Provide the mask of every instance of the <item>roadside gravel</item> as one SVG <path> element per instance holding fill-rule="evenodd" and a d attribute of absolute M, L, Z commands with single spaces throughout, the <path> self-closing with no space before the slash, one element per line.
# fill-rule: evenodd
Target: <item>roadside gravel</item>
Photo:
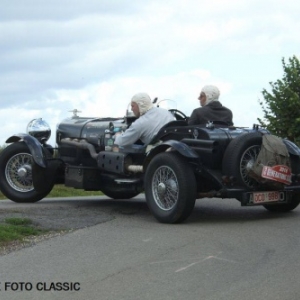
<path fill-rule="evenodd" d="M 20 241 L 14 241 L 0 248 L 0 256 L 22 248 L 32 246 L 41 241 L 58 235 L 62 235 L 78 229 L 91 226 L 109 221 L 115 218 L 112 211 L 97 209 L 97 201 L 57 201 L 53 200 L 52 202 L 42 201 L 38 203 L 30 204 L 19 204 L 4 200 L 0 202 L 0 224 L 4 223 L 6 218 L 29 218 L 32 222 L 32 226 L 41 229 L 46 229 L 47 233 L 42 235 L 30 237 Z"/>
<path fill-rule="evenodd" d="M 36 208 L 30 207 L 26 208 L 0 209 L 0 222 L 4 222 L 5 219 L 10 218 L 28 218 L 32 220 L 34 226 L 38 228 L 52 230 L 60 230 L 77 229 L 94 225 L 110 220 L 114 217 L 93 208 L 83 207 L 77 206 L 64 208 L 59 205 L 57 206 L 53 205 L 52 207 L 44 207 L 41 209 L 38 205 Z"/>

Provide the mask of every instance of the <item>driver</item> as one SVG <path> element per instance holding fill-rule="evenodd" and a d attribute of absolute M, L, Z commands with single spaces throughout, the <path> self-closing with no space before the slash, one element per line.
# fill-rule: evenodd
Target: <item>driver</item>
<path fill-rule="evenodd" d="M 117 132 L 114 144 L 122 147 L 130 145 L 135 143 L 139 139 L 145 144 L 149 144 L 153 138 L 164 125 L 174 120 L 174 116 L 168 110 L 161 108 L 153 106 L 151 99 L 148 94 L 144 93 L 138 93 L 133 96 L 131 100 L 131 109 L 137 118 L 125 132 L 121 134 Z"/>
<path fill-rule="evenodd" d="M 188 125 L 194 125 L 205 124 L 209 121 L 221 121 L 226 122 L 229 126 L 233 126 L 233 115 L 231 110 L 224 106 L 219 102 L 220 90 L 215 86 L 211 85 L 207 85 L 202 88 L 199 98 L 201 107 L 194 110 L 191 115 L 188 121 Z"/>

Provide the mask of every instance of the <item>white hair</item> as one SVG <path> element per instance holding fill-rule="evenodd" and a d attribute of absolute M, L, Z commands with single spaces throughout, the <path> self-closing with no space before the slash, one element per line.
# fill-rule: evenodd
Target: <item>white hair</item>
<path fill-rule="evenodd" d="M 218 88 L 216 86 L 212 85 L 207 85 L 203 87 L 201 91 L 203 93 L 206 95 L 206 101 L 205 105 L 206 105 L 213 101 L 217 101 L 219 100 L 220 92 Z"/>
<path fill-rule="evenodd" d="M 138 105 L 140 114 L 141 115 L 145 114 L 148 110 L 150 110 L 153 106 L 150 96 L 146 93 L 137 93 L 132 97 L 131 102 L 135 102 Z"/>

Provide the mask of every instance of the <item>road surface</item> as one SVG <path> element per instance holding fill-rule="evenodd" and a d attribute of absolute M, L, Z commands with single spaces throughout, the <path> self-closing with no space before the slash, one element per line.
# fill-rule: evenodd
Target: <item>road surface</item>
<path fill-rule="evenodd" d="M 172 225 L 160 224 L 151 215 L 142 196 L 138 196 L 134 199 L 126 201 L 109 200 L 105 197 L 82 199 L 45 199 L 36 204 L 22 205 L 6 201 L 0 203 L 0 211 L 23 211 L 32 209 L 35 218 L 49 210 L 48 218 L 56 218 L 60 228 L 71 219 L 78 229 L 66 234 L 57 236 L 0 257 L 1 274 L 0 279 L 0 300 L 62 299 L 133 300 L 137 299 L 190 300 L 256 300 L 300 300 L 300 287 L 299 283 L 300 271 L 299 255 L 300 249 L 300 208 L 286 214 L 270 213 L 262 207 L 248 208 L 241 207 L 236 200 L 208 199 L 197 200 L 195 208 L 190 218 L 184 224 Z M 80 216 L 82 220 L 76 223 L 71 212 Z"/>

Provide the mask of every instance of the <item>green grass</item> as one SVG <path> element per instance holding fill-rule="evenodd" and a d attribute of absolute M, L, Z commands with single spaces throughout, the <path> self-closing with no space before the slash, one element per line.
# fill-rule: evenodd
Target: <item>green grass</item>
<path fill-rule="evenodd" d="M 41 230 L 34 227 L 31 220 L 27 218 L 8 218 L 4 220 L 4 223 L 0 223 L 0 247 L 4 247 L 12 242 L 19 241 L 21 242 L 23 239 L 29 236 L 36 236 L 48 232 L 45 230 Z M 92 196 L 103 195 L 103 192 L 93 191 L 87 191 L 66 187 L 63 185 L 55 185 L 53 189 L 47 197 L 65 197 L 88 196 Z M 0 199 L 7 199 L 0 191 Z"/>
<path fill-rule="evenodd" d="M 28 218 L 7 218 L 6 220 L 5 218 L 5 223 L 10 224 L 8 225 L 23 226 L 27 226 L 32 225 L 32 220 Z"/>
<path fill-rule="evenodd" d="M 32 222 L 30 219 L 26 218 L 8 218 L 4 220 L 4 223 L 0 223 L 0 246 L 4 246 L 9 244 L 10 242 L 15 241 L 22 241 L 25 237 L 34 236 L 38 235 L 43 234 L 48 231 L 44 230 L 38 229 L 32 226 Z"/>
<path fill-rule="evenodd" d="M 46 196 L 50 198 L 57 197 L 67 197 L 86 196 L 94 196 L 103 195 L 103 193 L 99 191 L 85 191 L 80 189 L 76 189 L 68 187 L 63 186 L 65 185 L 59 184 L 61 185 L 55 185 L 51 192 Z M 0 200 L 7 199 L 0 191 Z"/>
<path fill-rule="evenodd" d="M 103 193 L 99 191 L 87 191 L 80 189 L 76 189 L 64 186 L 65 185 L 55 185 L 51 192 L 50 193 L 47 197 L 65 197 L 88 196 L 92 196 L 103 195 Z"/>

